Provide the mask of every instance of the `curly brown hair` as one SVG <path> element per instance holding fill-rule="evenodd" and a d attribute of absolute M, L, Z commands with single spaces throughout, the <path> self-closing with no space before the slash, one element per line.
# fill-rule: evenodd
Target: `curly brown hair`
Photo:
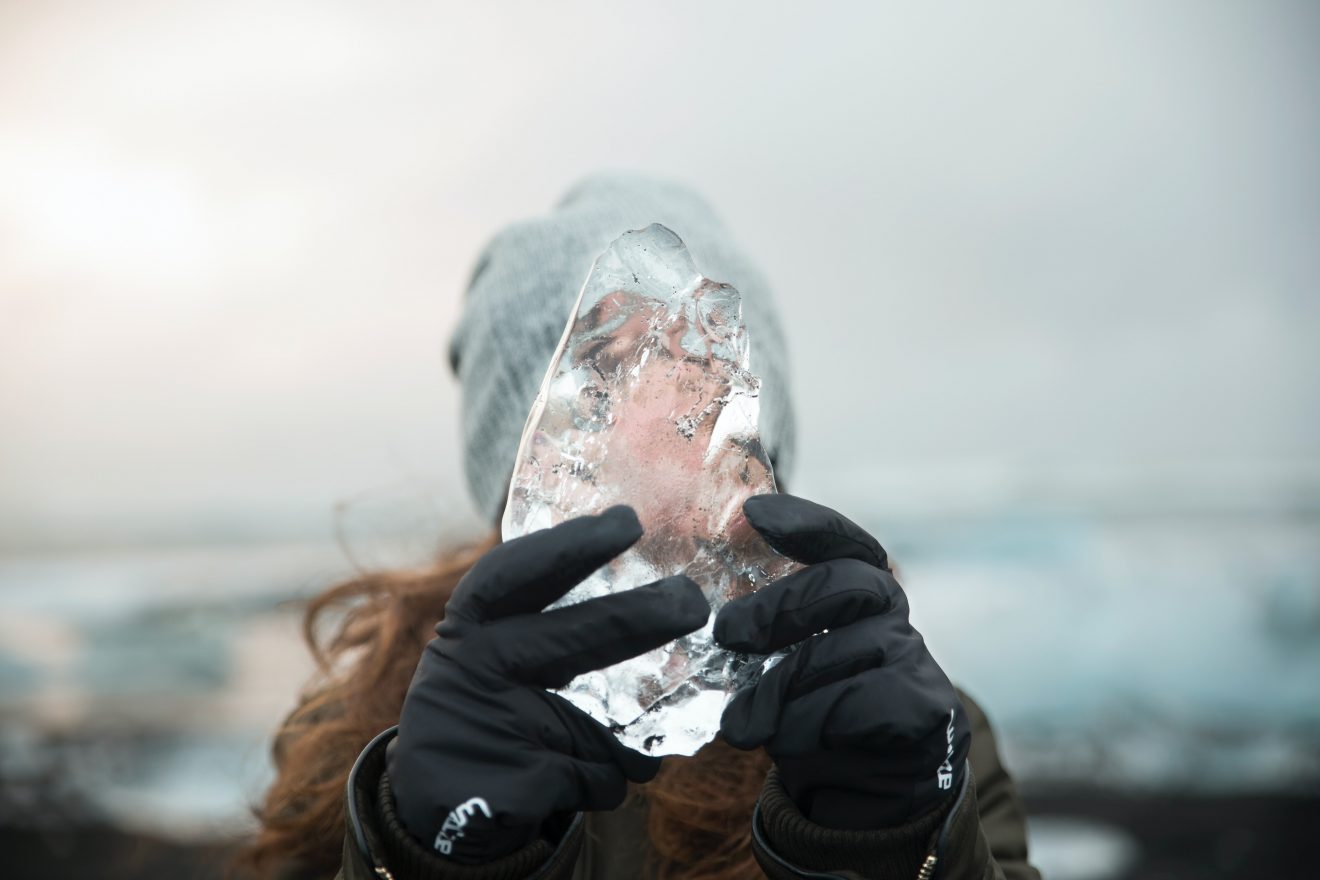
<path fill-rule="evenodd" d="M 338 871 L 345 826 L 344 786 L 354 760 L 372 737 L 397 722 L 404 696 L 421 653 L 459 580 L 479 557 L 498 542 L 494 535 L 446 554 L 434 566 L 421 570 L 364 574 L 326 590 L 307 604 L 302 633 L 316 663 L 317 673 L 275 735 L 272 748 L 277 777 L 255 810 L 261 829 L 239 854 L 235 868 L 248 877 L 333 876 Z M 763 876 L 750 851 L 751 813 L 770 763 L 763 751 L 741 752 L 717 740 L 691 758 L 667 758 L 657 779 L 631 793 L 646 802 L 650 873 L 658 880 L 681 877 L 693 880 L 741 880 Z"/>

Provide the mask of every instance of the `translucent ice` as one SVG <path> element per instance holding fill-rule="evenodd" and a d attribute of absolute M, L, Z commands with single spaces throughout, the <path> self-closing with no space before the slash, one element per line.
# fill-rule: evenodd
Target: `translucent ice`
<path fill-rule="evenodd" d="M 741 317 L 741 297 L 733 287 L 701 277 L 680 237 L 662 225 L 623 234 L 595 261 L 553 358 L 524 429 L 502 526 L 505 540 L 622 503 L 634 507 L 646 532 L 638 544 L 568 594 L 561 605 L 632 587 L 672 574 L 685 573 L 701 585 L 715 612 L 726 602 L 788 572 L 794 565 L 773 552 L 743 518 L 742 502 L 751 495 L 775 491 L 774 475 L 758 434 L 758 379 L 749 369 L 749 342 Z M 735 685 L 759 673 L 762 659 L 734 655 L 713 644 L 713 615 L 704 629 L 637 658 L 576 678 L 561 694 L 613 730 L 624 743 L 653 755 L 691 754 L 716 735 L 723 706 Z"/>

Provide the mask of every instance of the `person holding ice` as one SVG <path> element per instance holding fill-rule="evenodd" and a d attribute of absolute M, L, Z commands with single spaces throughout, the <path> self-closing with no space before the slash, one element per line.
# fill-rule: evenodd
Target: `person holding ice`
<path fill-rule="evenodd" d="M 701 877 L 1029 878 L 1024 814 L 982 711 L 952 685 L 908 619 L 908 601 L 876 539 L 836 510 L 781 492 L 795 441 L 783 336 L 765 283 L 703 200 L 680 186 L 633 176 L 594 177 L 575 188 L 549 215 L 505 229 L 486 249 L 474 274 L 450 357 L 463 389 L 464 468 L 481 513 L 493 524 L 504 517 L 504 539 L 461 551 L 429 572 L 372 575 L 333 589 L 309 608 L 309 634 L 323 614 L 340 613 L 330 640 L 313 644 L 325 673 L 281 728 L 274 747 L 279 774 L 259 812 L 263 827 L 244 861 L 266 877 L 527 878 Z"/>

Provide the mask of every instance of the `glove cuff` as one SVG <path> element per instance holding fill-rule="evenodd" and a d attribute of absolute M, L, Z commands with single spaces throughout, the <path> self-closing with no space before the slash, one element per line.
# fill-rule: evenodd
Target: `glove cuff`
<path fill-rule="evenodd" d="M 903 825 L 887 829 L 863 831 L 831 829 L 813 822 L 798 809 L 782 785 L 777 768 L 772 768 L 767 777 L 758 806 L 756 836 L 762 839 L 762 848 L 770 850 L 774 858 L 808 870 L 827 871 L 846 866 L 853 870 L 862 869 L 863 876 L 917 876 L 954 798 L 935 809 Z"/>

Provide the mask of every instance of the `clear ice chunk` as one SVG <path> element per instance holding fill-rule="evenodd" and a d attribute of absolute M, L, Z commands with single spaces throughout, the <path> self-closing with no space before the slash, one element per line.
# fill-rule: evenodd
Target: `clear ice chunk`
<path fill-rule="evenodd" d="M 747 593 L 797 567 L 770 549 L 744 518 L 741 505 L 748 496 L 776 491 L 773 471 L 758 434 L 759 380 L 750 370 L 749 342 L 736 289 L 700 276 L 682 240 L 665 226 L 655 224 L 617 238 L 593 265 L 535 400 L 522 437 L 502 526 L 506 540 L 618 504 L 630 504 L 646 530 L 638 544 L 577 587 L 555 605 L 567 605 L 684 572 L 702 587 L 715 612 L 730 599 Z M 735 655 L 712 642 L 714 612 L 704 629 L 636 658 L 579 677 L 558 693 L 612 729 L 626 745 L 653 755 L 691 754 L 715 737 L 723 708 L 733 689 L 759 675 L 762 659 Z"/>

